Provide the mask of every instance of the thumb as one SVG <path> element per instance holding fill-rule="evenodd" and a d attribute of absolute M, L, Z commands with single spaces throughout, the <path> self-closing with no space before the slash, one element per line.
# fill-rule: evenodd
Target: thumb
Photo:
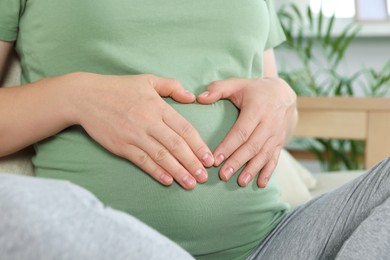
<path fill-rule="evenodd" d="M 235 93 L 236 92 L 239 85 L 238 82 L 237 83 L 235 79 L 229 79 L 225 80 L 222 80 L 213 82 L 208 86 L 204 92 L 199 95 L 198 94 L 197 100 L 199 103 L 206 104 L 210 104 L 217 101 L 221 99 L 230 99 Z"/>
<path fill-rule="evenodd" d="M 154 88 L 159 95 L 163 97 L 170 97 L 174 99 L 176 101 L 183 103 L 190 103 L 194 102 L 195 98 L 194 94 L 185 89 L 184 88 L 178 80 L 170 78 L 165 78 L 154 76 L 153 76 L 151 81 Z"/>

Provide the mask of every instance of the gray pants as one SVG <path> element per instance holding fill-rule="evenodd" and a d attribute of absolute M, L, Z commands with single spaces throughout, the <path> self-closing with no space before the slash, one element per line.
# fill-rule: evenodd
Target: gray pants
<path fill-rule="evenodd" d="M 390 157 L 360 177 L 336 190 L 321 196 L 293 210 L 277 227 L 259 247 L 250 259 L 294 260 L 329 259 L 373 260 L 390 259 Z"/>
<path fill-rule="evenodd" d="M 92 259 L 96 260 L 103 259 L 113 260 L 120 259 L 173 259 L 178 260 L 193 259 L 190 255 L 176 244 L 131 216 L 104 206 L 88 191 L 66 181 L 59 181 L 3 174 L 0 174 L 0 259 L 9 260 L 88 260 Z"/>
<path fill-rule="evenodd" d="M 128 215 L 103 206 L 93 195 L 81 188 L 64 181 L 47 180 L 28 177 L 22 177 L 0 174 L 0 259 L 11 259 L 160 259 L 191 259 L 190 255 L 165 237 Z M 259 247 L 250 259 L 294 260 L 327 259 L 390 259 L 390 175 L 390 159 L 379 164 L 366 174 L 333 192 L 323 195 L 292 211 L 277 227 Z"/>

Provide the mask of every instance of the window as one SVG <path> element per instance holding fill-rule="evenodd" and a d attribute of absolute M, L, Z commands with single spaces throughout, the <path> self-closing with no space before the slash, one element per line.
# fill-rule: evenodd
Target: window
<path fill-rule="evenodd" d="M 362 0 L 358 1 L 354 0 L 310 0 L 310 7 L 314 13 L 319 13 L 321 6 L 325 16 L 332 16 L 334 13 L 337 18 L 351 18 L 355 17 L 356 13 L 356 3 L 364 3 L 364 5 L 371 5 L 376 1 L 370 0 Z M 377 1 L 387 1 L 387 14 L 390 15 L 390 0 L 375 0 Z M 386 5 L 386 2 L 382 2 L 384 3 L 379 3 L 379 5 Z M 383 11 L 382 9 L 378 11 Z"/>

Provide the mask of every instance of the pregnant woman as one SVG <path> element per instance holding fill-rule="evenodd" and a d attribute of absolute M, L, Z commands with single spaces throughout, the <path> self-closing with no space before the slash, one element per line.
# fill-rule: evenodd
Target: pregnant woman
<path fill-rule="evenodd" d="M 23 192 L 32 205 L 25 206 L 26 214 L 36 217 L 32 225 L 39 231 L 33 236 L 37 245 L 16 250 L 18 237 L 27 235 L 21 220 L 14 225 L 19 232 L 9 231 L 7 253 L 17 259 L 17 254 L 39 257 L 53 255 L 60 259 L 91 258 L 136 259 L 190 257 L 182 248 L 198 259 L 244 259 L 250 256 L 285 217 L 289 207 L 278 199 L 279 192 L 277 184 L 271 177 L 281 149 L 291 136 L 296 122 L 295 94 L 285 82 L 278 78 L 272 49 L 283 41 L 284 37 L 271 1 L 257 0 L 231 1 L 222 0 L 206 1 L 119 0 L 107 1 L 10 0 L 0 2 L 0 59 L 3 69 L 8 54 L 14 47 L 20 57 L 22 68 L 22 86 L 0 90 L 0 157 L 34 144 L 36 152 L 34 160 L 36 178 L 2 176 L 3 200 L 12 201 L 16 190 Z M 40 227 L 46 206 L 49 216 L 50 230 Z M 42 235 L 51 246 L 40 248 Z M 7 228 L 3 228 L 0 245 L 4 245 Z M 18 211 L 8 203 L 7 212 Z M 154 231 L 150 227 L 172 240 L 175 244 Z M 18 205 L 19 197 L 12 202 Z"/>

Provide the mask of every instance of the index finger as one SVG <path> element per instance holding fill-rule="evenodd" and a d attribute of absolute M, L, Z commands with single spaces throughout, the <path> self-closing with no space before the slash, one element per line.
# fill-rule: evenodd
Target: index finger
<path fill-rule="evenodd" d="M 259 124 L 258 114 L 251 113 L 243 109 L 240 113 L 238 118 L 236 122 L 220 144 L 217 147 L 214 152 L 214 156 L 215 160 L 214 165 L 219 166 L 224 160 L 228 158 L 241 146 L 249 140 L 249 138 L 255 129 Z"/>
<path fill-rule="evenodd" d="M 189 122 L 171 107 L 167 111 L 163 116 L 163 120 L 165 123 L 167 125 L 180 136 L 182 137 L 196 156 L 202 163 L 206 167 L 211 167 L 214 163 L 214 158 L 210 150 L 197 131 Z"/>

